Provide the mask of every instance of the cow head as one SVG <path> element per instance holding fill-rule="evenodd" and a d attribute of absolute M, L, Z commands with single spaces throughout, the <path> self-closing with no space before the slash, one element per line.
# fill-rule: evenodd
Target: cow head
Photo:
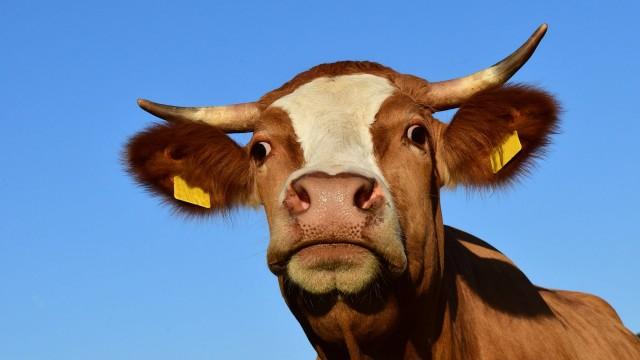
<path fill-rule="evenodd" d="M 529 86 L 503 84 L 527 61 L 547 29 L 543 24 L 519 50 L 492 67 L 463 78 L 433 83 L 369 62 L 343 62 L 321 65 L 302 73 L 254 103 L 221 107 L 187 108 L 173 107 L 140 100 L 141 107 L 169 122 L 153 126 L 131 139 L 126 152 L 130 171 L 139 182 L 188 214 L 203 215 L 226 211 L 235 206 L 264 206 L 271 234 L 267 255 L 268 267 L 277 275 L 285 298 L 311 338 L 330 343 L 341 341 L 347 330 L 372 339 L 382 336 L 399 321 L 400 303 L 426 295 L 437 284 L 444 265 L 444 228 L 440 214 L 439 191 L 444 186 L 497 187 L 515 179 L 546 144 L 557 119 L 557 105 L 549 95 Z M 208 193 L 211 208 L 203 208 L 173 199 L 175 175 Z M 523 149 L 496 174 L 491 168 L 490 154 L 515 131 Z M 250 142 L 243 148 L 227 137 L 226 132 L 254 132 Z M 449 125 L 435 119 L 434 112 L 460 107 Z M 382 318 L 386 326 L 371 326 Z"/>

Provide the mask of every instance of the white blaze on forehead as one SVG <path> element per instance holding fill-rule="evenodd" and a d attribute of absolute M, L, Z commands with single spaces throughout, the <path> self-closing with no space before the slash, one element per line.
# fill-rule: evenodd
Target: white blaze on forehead
<path fill-rule="evenodd" d="M 294 130 L 301 145 L 305 161 L 304 169 L 308 170 L 313 169 L 333 174 L 359 168 L 373 173 L 382 179 L 382 175 L 375 161 L 372 137 L 369 129 L 383 102 L 394 92 L 395 88 L 387 79 L 369 74 L 358 74 L 318 78 L 299 87 L 293 92 L 275 101 L 272 105 L 280 108 L 287 112 L 292 122 Z"/>

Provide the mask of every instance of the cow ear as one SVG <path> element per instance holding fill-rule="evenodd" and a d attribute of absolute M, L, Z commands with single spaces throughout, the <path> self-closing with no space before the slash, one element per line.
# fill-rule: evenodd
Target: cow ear
<path fill-rule="evenodd" d="M 126 147 L 125 160 L 129 173 L 142 185 L 154 193 L 159 195 L 178 209 L 189 214 L 201 215 L 224 211 L 240 205 L 256 206 L 259 202 L 254 179 L 254 167 L 247 152 L 226 135 L 223 131 L 209 125 L 197 123 L 170 123 L 154 125 L 133 137 Z M 185 192 L 196 200 L 181 201 L 175 198 L 184 198 Z M 173 190 L 177 190 L 182 194 L 176 194 Z"/>
<path fill-rule="evenodd" d="M 473 187 L 485 187 L 493 188 L 511 183 L 527 172 L 534 160 L 544 154 L 545 146 L 549 144 L 551 135 L 555 133 L 557 129 L 559 106 L 553 97 L 544 91 L 526 85 L 508 85 L 477 94 L 460 107 L 448 126 L 441 127 L 437 156 L 438 168 L 444 186 L 454 186 L 458 183 Z"/>

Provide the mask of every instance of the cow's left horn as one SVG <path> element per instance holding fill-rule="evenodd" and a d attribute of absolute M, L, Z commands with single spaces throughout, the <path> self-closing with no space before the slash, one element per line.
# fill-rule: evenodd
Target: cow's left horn
<path fill-rule="evenodd" d="M 541 24 L 524 44 L 510 55 L 493 66 L 464 77 L 430 84 L 430 89 L 423 101 L 437 111 L 440 111 L 458 107 L 473 95 L 481 91 L 496 87 L 503 84 L 523 66 L 533 53 L 547 30 L 547 24 Z"/>
<path fill-rule="evenodd" d="M 160 118 L 170 121 L 183 121 L 202 122 L 217 127 L 226 132 L 248 132 L 253 131 L 254 125 L 260 114 L 260 109 L 256 103 L 246 103 L 224 106 L 196 107 L 182 107 L 172 106 L 156 103 L 143 99 L 138 99 L 138 105 L 146 111 Z"/>

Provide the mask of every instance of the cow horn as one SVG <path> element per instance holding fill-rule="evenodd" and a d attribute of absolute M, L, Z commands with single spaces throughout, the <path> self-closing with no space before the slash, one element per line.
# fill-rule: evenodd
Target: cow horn
<path fill-rule="evenodd" d="M 142 99 L 138 99 L 137 103 L 143 109 L 153 115 L 171 122 L 176 121 L 183 121 L 202 122 L 217 127 L 226 132 L 248 132 L 253 131 L 254 125 L 260 114 L 260 109 L 256 103 L 244 103 L 225 106 L 195 107 L 180 107 L 161 104 Z"/>
<path fill-rule="evenodd" d="M 532 55 L 548 28 L 547 24 L 541 24 L 526 42 L 509 56 L 494 65 L 490 67 L 467 76 L 455 79 L 438 82 L 430 83 L 430 89 L 424 102 L 437 111 L 445 110 L 458 107 L 473 95 L 481 91 L 496 87 L 503 84 L 521 68 Z"/>

